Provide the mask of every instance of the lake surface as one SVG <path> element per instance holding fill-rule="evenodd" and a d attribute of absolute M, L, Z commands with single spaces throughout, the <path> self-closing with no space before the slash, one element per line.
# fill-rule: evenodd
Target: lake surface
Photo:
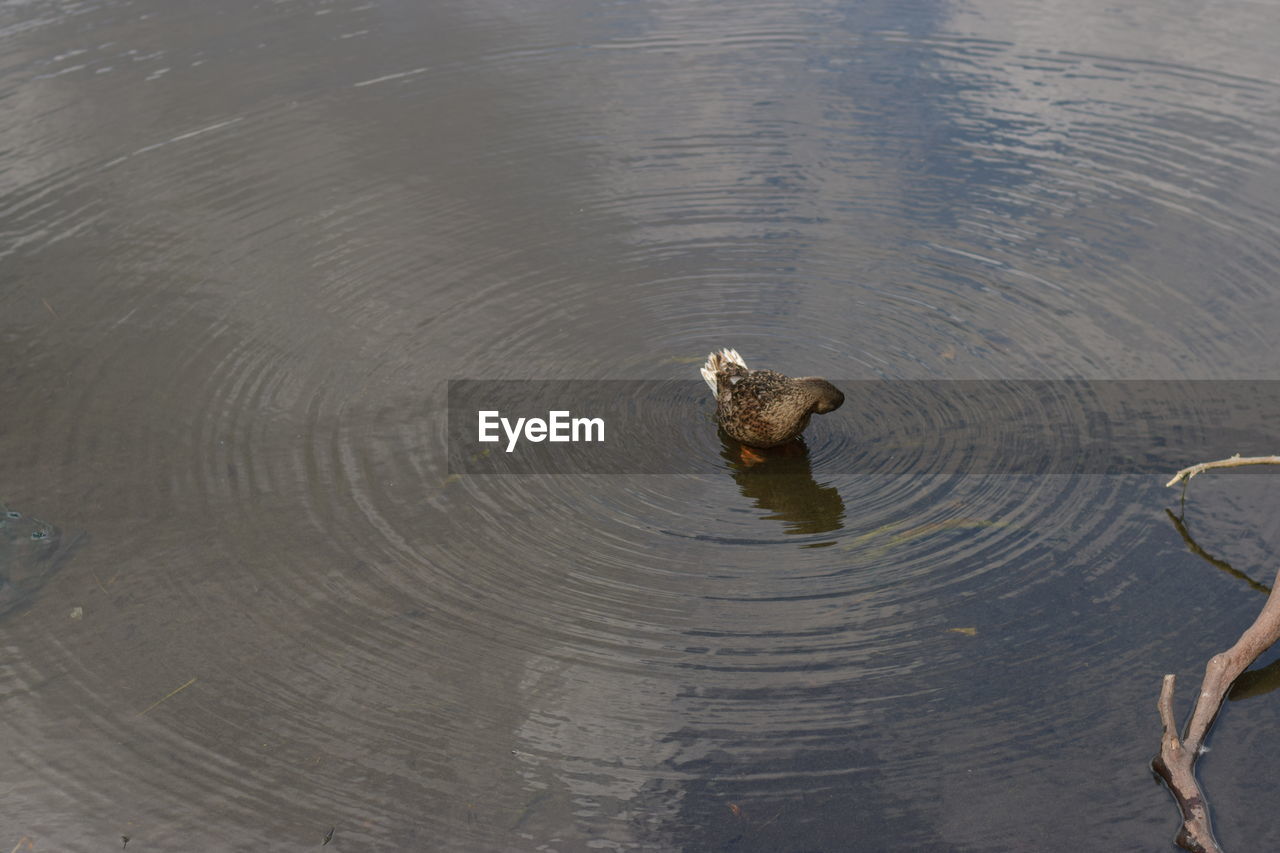
<path fill-rule="evenodd" d="M 947 465 L 915 474 L 860 472 L 836 451 L 858 445 L 840 411 L 815 420 L 806 453 L 752 465 L 714 435 L 709 396 L 652 401 L 644 414 L 689 436 L 690 473 L 490 477 L 449 471 L 446 400 L 450 380 L 692 380 L 709 349 L 735 346 L 752 365 L 846 382 L 949 379 L 1224 380 L 1280 377 L 1280 16 L 1266 4 L 950 2 L 217 2 L 7 0 L 0 14 L 0 505 L 14 513 L 0 548 L 0 849 L 174 851 L 305 850 L 366 851 L 978 851 L 1168 850 L 1177 810 L 1146 767 L 1159 742 L 1156 700 L 1163 672 L 1178 672 L 1184 714 L 1206 659 L 1235 640 L 1265 599 L 1244 580 L 1193 554 L 1167 514 L 1179 497 L 1152 474 L 984 476 Z M 1280 697 L 1263 689 L 1226 707 L 1201 770 L 1220 838 L 1232 851 L 1276 849 Z M 1212 557 L 1269 584 L 1280 545 L 1280 481 L 1272 474 L 1199 477 L 1187 501 L 1186 530 Z"/>

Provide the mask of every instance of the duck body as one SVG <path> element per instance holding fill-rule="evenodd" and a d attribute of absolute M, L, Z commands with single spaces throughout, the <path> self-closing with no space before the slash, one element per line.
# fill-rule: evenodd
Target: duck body
<path fill-rule="evenodd" d="M 710 354 L 701 372 L 717 400 L 716 421 L 732 438 L 750 447 L 765 448 L 781 445 L 799 436 L 807 426 L 812 415 L 830 413 L 841 406 L 845 397 L 835 386 L 823 379 L 815 377 L 791 378 L 772 370 L 750 370 L 736 350 L 724 349 Z"/>

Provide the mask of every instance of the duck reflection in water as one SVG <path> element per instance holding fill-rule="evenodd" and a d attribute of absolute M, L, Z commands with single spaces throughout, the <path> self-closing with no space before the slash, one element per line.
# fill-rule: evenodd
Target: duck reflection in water
<path fill-rule="evenodd" d="M 813 476 L 807 448 L 802 438 L 768 449 L 751 448 L 741 444 L 721 430 L 721 455 L 732 474 L 743 496 L 753 501 L 755 507 L 770 512 L 764 518 L 784 522 L 785 533 L 796 535 L 811 535 L 842 529 L 846 508 L 836 487 L 818 484 Z M 813 543 L 807 547 L 823 547 L 834 543 L 830 542 Z"/>

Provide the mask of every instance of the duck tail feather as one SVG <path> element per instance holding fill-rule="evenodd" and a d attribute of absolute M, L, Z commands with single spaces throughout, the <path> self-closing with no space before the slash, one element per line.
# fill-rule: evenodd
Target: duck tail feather
<path fill-rule="evenodd" d="M 700 371 L 703 378 L 711 389 L 714 397 L 718 393 L 716 380 L 714 372 L 707 366 L 703 366 Z M 707 363 L 710 364 L 710 358 Z"/>
<path fill-rule="evenodd" d="M 717 375 L 728 365 L 736 365 L 745 370 L 747 366 L 742 358 L 735 349 L 724 348 L 718 352 L 710 353 L 705 364 L 701 369 L 701 375 L 711 389 L 713 396 L 718 394 Z"/>

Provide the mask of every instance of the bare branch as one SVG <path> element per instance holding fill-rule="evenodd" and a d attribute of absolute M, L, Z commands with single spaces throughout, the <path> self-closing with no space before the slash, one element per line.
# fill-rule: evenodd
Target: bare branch
<path fill-rule="evenodd" d="M 1194 774 L 1194 766 L 1198 756 L 1196 750 L 1187 748 L 1179 739 L 1173 709 L 1173 696 L 1176 680 L 1173 674 L 1165 674 L 1163 681 L 1158 707 L 1163 726 L 1160 754 L 1152 761 L 1152 767 L 1164 780 L 1174 795 L 1182 815 L 1183 825 L 1174 841 L 1186 850 L 1198 853 L 1221 853 L 1221 849 L 1214 839 L 1206 802 Z"/>
<path fill-rule="evenodd" d="M 1280 465 L 1280 456 L 1241 457 L 1238 453 L 1226 459 L 1196 464 L 1180 470 L 1171 480 L 1166 483 L 1166 487 L 1171 487 L 1185 480 L 1188 481 L 1195 476 L 1205 471 L 1220 468 L 1230 468 L 1251 465 Z"/>
<path fill-rule="evenodd" d="M 1158 707 L 1163 727 L 1160 754 L 1152 761 L 1152 767 L 1165 781 L 1176 799 L 1183 817 L 1183 825 L 1174 842 L 1183 848 L 1198 853 L 1222 853 L 1212 833 L 1207 804 L 1194 774 L 1194 766 L 1229 688 L 1236 678 L 1280 637 L 1280 597 L 1273 591 L 1280 580 L 1279 571 L 1272 592 L 1254 622 L 1231 648 L 1210 658 L 1185 736 L 1179 740 L 1172 705 L 1175 676 L 1164 675 Z"/>
<path fill-rule="evenodd" d="M 1163 729 L 1159 754 L 1152 760 L 1152 768 L 1164 780 L 1177 801 L 1183 822 L 1174 842 L 1192 853 L 1223 853 L 1212 833 L 1207 803 L 1194 772 L 1199 755 L 1204 751 L 1205 741 L 1231 685 L 1257 658 L 1280 638 L 1280 595 L 1275 591 L 1280 584 L 1280 571 L 1270 589 L 1254 581 L 1222 560 L 1214 558 L 1197 545 L 1180 518 L 1165 510 L 1191 550 L 1217 567 L 1244 579 L 1254 588 L 1267 593 L 1268 597 L 1259 614 L 1231 648 L 1208 659 L 1199 693 L 1183 738 L 1179 738 L 1173 707 L 1175 675 L 1164 675 L 1158 706 Z M 1201 463 L 1182 469 L 1165 486 L 1183 483 L 1183 501 L 1189 480 L 1206 470 L 1254 465 L 1280 465 L 1280 456 L 1244 457 L 1237 454 L 1227 459 Z"/>

